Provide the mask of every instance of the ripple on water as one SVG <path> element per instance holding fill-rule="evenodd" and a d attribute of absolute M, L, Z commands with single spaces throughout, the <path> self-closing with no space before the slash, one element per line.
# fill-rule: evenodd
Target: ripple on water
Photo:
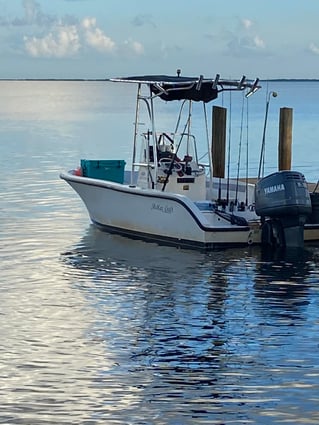
<path fill-rule="evenodd" d="M 1 154 L 2 174 L 0 190 L 4 195 L 0 211 L 1 298 L 0 357 L 0 423 L 29 424 L 154 424 L 158 425 L 215 424 L 319 424 L 318 351 L 319 247 L 314 245 L 301 253 L 266 253 L 254 248 L 205 253 L 174 249 L 105 234 L 89 226 L 87 214 L 80 200 L 58 177 L 61 167 L 77 164 L 82 152 L 88 153 L 88 136 L 92 131 L 102 142 L 95 147 L 105 154 L 105 137 L 95 133 L 95 128 L 104 129 L 105 108 L 95 122 L 91 109 L 67 119 L 55 121 L 50 114 L 46 121 L 44 109 L 17 122 L 16 114 L 1 126 Z M 105 101 L 101 85 L 82 83 L 77 94 L 96 109 L 96 94 Z M 61 104 L 70 112 L 75 106 L 58 83 L 52 83 Z M 47 86 L 43 86 L 42 97 L 48 102 Z M 15 105 L 23 116 L 23 101 Z M 82 126 L 81 119 L 88 116 L 88 120 Z M 117 139 L 119 127 L 114 119 Z"/>
<path fill-rule="evenodd" d="M 309 297 L 311 273 L 307 273 L 308 261 L 292 267 L 290 262 L 264 261 L 258 257 L 258 251 L 232 253 L 224 252 L 211 255 L 172 250 L 163 246 L 152 250 L 152 245 L 103 234 L 91 229 L 87 237 L 78 247 L 62 256 L 69 273 L 74 269 L 79 278 L 83 269 L 85 278 L 75 284 L 99 314 L 100 320 L 93 325 L 88 335 L 94 340 L 100 341 L 114 355 L 112 367 L 102 370 L 98 383 L 103 389 L 112 388 L 112 396 L 107 397 L 114 410 L 101 413 L 102 417 L 116 419 L 129 412 L 132 418 L 131 423 L 138 423 L 146 418 L 161 423 L 193 423 L 255 423 L 271 423 L 282 420 L 302 423 L 306 420 L 314 423 L 318 418 L 316 407 L 317 373 L 308 373 L 314 369 L 318 372 L 318 362 L 313 355 L 317 329 L 312 317 L 312 303 Z M 95 244 L 88 243 L 92 236 Z"/>

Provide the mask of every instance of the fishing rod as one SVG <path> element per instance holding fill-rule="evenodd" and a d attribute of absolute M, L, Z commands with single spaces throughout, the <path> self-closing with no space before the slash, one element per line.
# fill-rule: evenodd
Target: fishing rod
<path fill-rule="evenodd" d="M 268 95 L 266 105 L 265 117 L 264 124 L 262 141 L 261 148 L 260 158 L 258 174 L 258 181 L 261 177 L 261 173 L 264 166 L 265 155 L 266 131 L 268 118 L 268 114 L 270 101 L 271 96 L 273 97 L 277 97 L 277 92 L 272 91 L 268 93 Z"/>

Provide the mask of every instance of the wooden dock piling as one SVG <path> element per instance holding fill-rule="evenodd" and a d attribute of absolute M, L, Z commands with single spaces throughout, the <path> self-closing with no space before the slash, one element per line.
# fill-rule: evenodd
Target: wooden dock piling
<path fill-rule="evenodd" d="M 226 140 L 226 120 L 227 112 L 226 108 L 221 107 L 217 106 L 213 106 L 212 115 L 212 152 L 213 176 L 223 178 L 225 177 L 225 162 Z"/>
<path fill-rule="evenodd" d="M 278 154 L 278 171 L 287 170 L 291 170 L 292 152 L 291 154 L 292 144 L 292 132 L 293 112 L 292 108 L 284 107 L 280 109 L 279 133 Z"/>

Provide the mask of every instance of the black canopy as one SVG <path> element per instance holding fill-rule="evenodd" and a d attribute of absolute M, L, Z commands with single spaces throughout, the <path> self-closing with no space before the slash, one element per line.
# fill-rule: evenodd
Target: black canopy
<path fill-rule="evenodd" d="M 144 76 L 136 76 L 110 79 L 111 81 L 130 82 L 145 84 L 149 85 L 151 92 L 166 101 L 189 99 L 195 101 L 202 101 L 206 103 L 211 101 L 217 98 L 220 91 L 233 89 L 238 90 L 250 89 L 250 92 L 254 92 L 259 88 L 258 84 L 258 80 L 252 83 L 246 82 L 245 76 L 240 80 L 220 80 L 218 75 L 213 79 L 202 78 L 204 76 L 196 77 L 168 76 L 163 75 Z"/>

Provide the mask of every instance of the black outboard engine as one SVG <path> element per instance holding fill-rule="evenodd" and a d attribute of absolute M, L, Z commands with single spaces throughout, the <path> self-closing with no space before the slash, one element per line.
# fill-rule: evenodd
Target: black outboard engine
<path fill-rule="evenodd" d="M 306 224 L 319 224 L 319 192 L 313 192 L 309 194 L 311 195 L 310 196 L 312 207 L 312 211 L 311 215 L 307 218 Z"/>
<path fill-rule="evenodd" d="M 283 247 L 303 247 L 304 243 L 304 225 L 308 216 L 312 210 L 310 195 L 304 177 L 301 173 L 292 171 L 278 171 L 262 179 L 256 184 L 255 193 L 255 197 L 256 213 L 262 218 L 262 244 Z"/>

